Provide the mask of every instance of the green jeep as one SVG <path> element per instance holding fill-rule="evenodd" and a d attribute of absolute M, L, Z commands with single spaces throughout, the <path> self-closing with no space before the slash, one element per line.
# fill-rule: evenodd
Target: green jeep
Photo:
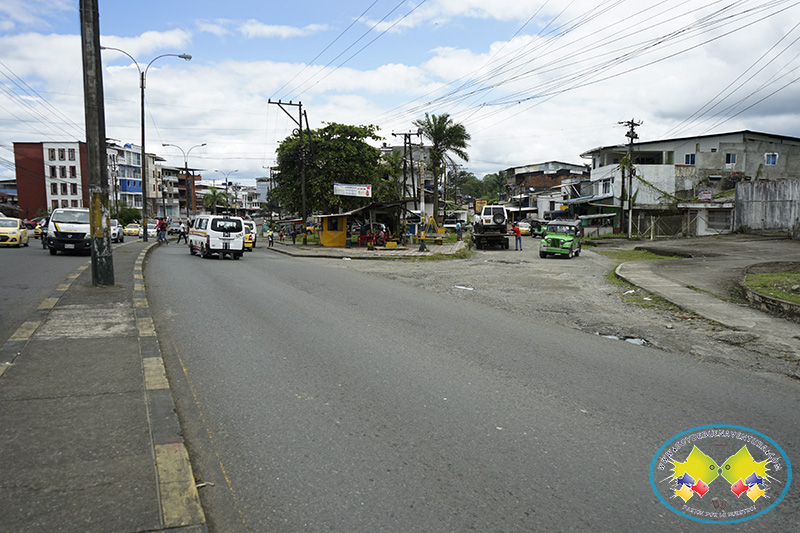
<path fill-rule="evenodd" d="M 565 255 L 569 258 L 580 255 L 581 247 L 581 229 L 578 222 L 562 220 L 549 222 L 540 244 L 540 249 L 539 254 L 541 258 L 545 258 L 551 254 Z"/>

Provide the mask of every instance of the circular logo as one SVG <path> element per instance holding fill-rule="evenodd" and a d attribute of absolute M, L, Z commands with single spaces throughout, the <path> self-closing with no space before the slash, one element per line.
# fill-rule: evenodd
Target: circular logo
<path fill-rule="evenodd" d="M 707 523 L 735 523 L 749 520 L 764 514 L 777 506 L 787 493 L 791 482 L 791 466 L 788 456 L 774 440 L 754 430 L 734 425 L 709 425 L 690 429 L 674 436 L 657 451 L 651 463 L 649 475 L 651 486 L 659 500 L 672 511 L 691 520 Z"/>

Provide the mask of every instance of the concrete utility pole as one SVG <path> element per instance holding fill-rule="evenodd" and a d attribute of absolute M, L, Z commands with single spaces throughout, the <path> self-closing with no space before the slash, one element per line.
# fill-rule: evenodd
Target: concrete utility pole
<path fill-rule="evenodd" d="M 92 239 L 91 255 L 92 259 L 92 283 L 96 286 L 111 286 L 115 284 L 109 225 L 109 199 L 107 157 L 101 58 L 98 4 L 97 0 L 80 0 L 80 13 L 84 85 L 86 141 L 87 147 L 90 212 L 90 228 Z"/>
<path fill-rule="evenodd" d="M 619 124 L 627 126 L 629 128 L 625 135 L 628 139 L 627 160 L 627 177 L 628 181 L 627 194 L 627 198 L 625 195 L 625 170 L 623 166 L 622 171 L 622 194 L 623 202 L 627 199 L 627 238 L 630 239 L 632 231 L 632 222 L 633 178 L 634 173 L 633 158 L 633 144 L 635 139 L 638 139 L 638 135 L 635 131 L 635 128 L 643 124 L 643 122 L 637 122 L 632 119 L 629 121 L 619 122 Z"/>
<path fill-rule="evenodd" d="M 305 148 L 303 138 L 303 128 L 302 124 L 305 117 L 309 146 L 311 146 L 311 134 L 308 125 L 307 115 L 303 112 L 301 101 L 295 104 L 290 101 L 287 103 L 280 101 L 274 102 L 268 99 L 268 104 L 275 104 L 291 118 L 298 126 L 298 134 L 300 139 L 301 151 L 300 167 L 301 181 L 302 222 L 303 245 L 307 245 L 307 234 L 306 229 L 307 225 L 306 196 L 305 163 Z M 295 119 L 283 106 L 285 105 L 298 107 L 299 113 L 298 119 Z"/>

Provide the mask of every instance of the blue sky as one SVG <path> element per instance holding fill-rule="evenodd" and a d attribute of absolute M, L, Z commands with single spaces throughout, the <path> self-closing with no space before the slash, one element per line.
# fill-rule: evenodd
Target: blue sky
<path fill-rule="evenodd" d="M 237 170 L 237 179 L 247 184 L 273 164 L 275 147 L 295 126 L 268 98 L 301 101 L 313 128 L 328 122 L 378 125 L 387 142 L 393 142 L 392 132 L 408 131 L 426 113 L 448 113 L 472 135 L 466 168 L 479 176 L 513 166 L 556 160 L 582 164 L 580 154 L 594 147 L 625 142 L 623 120 L 642 120 L 639 134 L 642 141 L 748 129 L 799 137 L 800 65 L 800 1 L 716 0 L 368 0 L 272 2 L 241 1 L 99 1 L 101 43 L 127 51 L 144 66 L 159 54 L 191 53 L 190 63 L 168 56 L 153 63 L 147 74 L 147 148 L 177 165 L 184 163 L 179 151 L 160 146 L 169 142 L 186 148 L 205 142 L 208 146 L 191 152 L 191 166 L 205 169 L 204 176 L 213 179 L 215 170 Z M 0 11 L 0 178 L 14 176 L 12 142 L 84 139 L 78 2 L 74 0 L 3 0 Z M 139 143 L 139 101 L 137 69 L 124 55 L 107 50 L 103 54 L 107 136 L 126 142 Z"/>

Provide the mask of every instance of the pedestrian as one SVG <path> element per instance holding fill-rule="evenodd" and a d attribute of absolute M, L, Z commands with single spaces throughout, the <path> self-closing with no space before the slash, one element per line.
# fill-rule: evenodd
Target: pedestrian
<path fill-rule="evenodd" d="M 179 244 L 182 238 L 186 244 L 188 244 L 188 240 L 186 231 L 186 227 L 182 221 L 180 224 L 178 236 L 177 241 Z"/>
<path fill-rule="evenodd" d="M 456 225 L 457 241 L 461 241 L 462 239 L 462 226 L 460 221 L 457 221 Z"/>
<path fill-rule="evenodd" d="M 285 228 L 282 226 L 281 225 L 279 232 L 279 242 L 283 243 L 285 239 Z"/>
<path fill-rule="evenodd" d="M 515 236 L 515 250 L 522 251 L 522 245 L 521 230 L 519 227 L 518 223 L 514 223 L 512 230 Z"/>
<path fill-rule="evenodd" d="M 290 234 L 292 239 L 293 246 L 294 245 L 296 244 L 296 240 L 297 232 L 294 225 L 293 224 L 290 230 Z"/>
<path fill-rule="evenodd" d="M 273 247 L 274 241 L 274 233 L 272 229 L 268 227 L 267 234 L 268 242 L 268 246 L 269 248 Z"/>

